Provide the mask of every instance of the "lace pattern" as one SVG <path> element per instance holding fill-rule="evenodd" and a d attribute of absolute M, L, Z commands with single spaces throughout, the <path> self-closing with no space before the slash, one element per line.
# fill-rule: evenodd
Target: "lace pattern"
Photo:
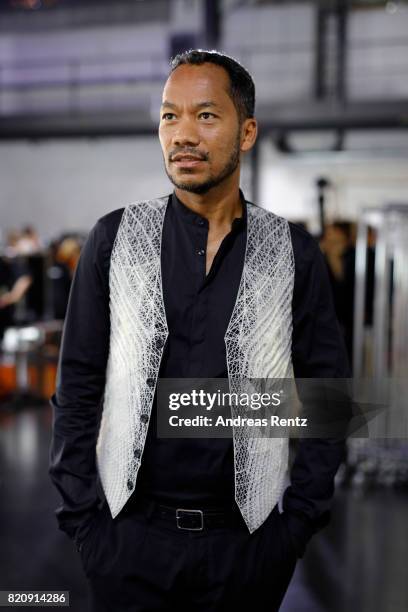
<path fill-rule="evenodd" d="M 148 423 L 141 415 L 150 415 L 163 349 L 168 333 L 162 290 L 160 258 L 162 230 L 167 201 L 167 197 L 127 205 L 123 215 L 112 250 L 110 266 L 110 303 L 111 335 L 103 409 L 96 450 L 99 473 L 112 516 L 117 516 L 134 490 L 146 439 Z M 230 391 L 240 392 L 250 378 L 288 378 L 293 376 L 291 357 L 292 318 L 291 307 L 294 279 L 294 261 L 288 221 L 274 214 L 247 202 L 248 224 L 246 250 L 242 276 L 236 300 L 225 336 Z M 235 489 L 236 502 L 251 533 L 261 525 L 279 499 L 282 492 L 288 461 L 288 440 L 277 438 L 252 438 L 250 429 L 235 428 L 234 435 Z M 232 407 L 232 416 L 238 415 L 237 408 Z"/>

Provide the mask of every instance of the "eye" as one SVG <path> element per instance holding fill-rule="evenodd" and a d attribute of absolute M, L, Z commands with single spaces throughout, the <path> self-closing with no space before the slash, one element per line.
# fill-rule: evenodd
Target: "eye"
<path fill-rule="evenodd" d="M 210 112 L 205 111 L 201 113 L 200 112 L 199 117 L 202 117 L 204 119 L 215 118 L 216 116 L 216 115 Z"/>
<path fill-rule="evenodd" d="M 166 112 L 168 113 L 163 113 L 162 118 L 164 120 L 171 120 L 175 117 L 174 113 Z"/>

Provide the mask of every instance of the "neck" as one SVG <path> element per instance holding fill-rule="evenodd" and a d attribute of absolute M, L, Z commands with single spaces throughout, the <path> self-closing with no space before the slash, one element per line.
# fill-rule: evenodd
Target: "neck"
<path fill-rule="evenodd" d="M 193 211 L 209 220 L 210 227 L 230 226 L 234 218 L 242 216 L 243 212 L 239 191 L 239 178 L 232 184 L 228 181 L 213 188 L 204 194 L 195 194 L 175 187 L 175 193 L 177 197 L 182 203 Z"/>

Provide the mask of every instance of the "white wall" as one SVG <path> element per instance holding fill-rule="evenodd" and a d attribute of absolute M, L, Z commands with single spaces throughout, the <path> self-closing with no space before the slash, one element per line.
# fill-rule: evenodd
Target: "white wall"
<path fill-rule="evenodd" d="M 173 188 L 164 171 L 160 146 L 157 137 L 54 141 L 38 143 L 5 143 L 0 145 L 0 227 L 3 232 L 27 223 L 34 224 L 46 240 L 65 230 L 89 230 L 98 217 L 109 211 L 140 199 L 164 195 L 171 192 Z M 264 142 L 261 148 L 260 191 L 259 204 L 289 219 L 308 221 L 311 232 L 317 229 L 318 212 L 315 182 L 320 175 L 332 180 L 334 188 L 329 195 L 328 217 L 356 218 L 362 206 L 377 206 L 391 202 L 408 202 L 408 156 L 388 157 L 379 152 L 377 157 L 368 154 L 334 155 L 320 153 L 307 157 L 280 156 L 274 151 L 270 143 Z M 244 191 L 250 199 L 248 165 L 242 181 Z"/>
<path fill-rule="evenodd" d="M 164 172 L 161 149 L 157 138 L 134 138 L 67 141 L 51 141 L 40 143 L 10 143 L 0 145 L 0 226 L 5 230 L 32 222 L 46 240 L 63 230 L 89 230 L 98 217 L 109 211 L 135 200 L 171 192 L 172 187 Z"/>
<path fill-rule="evenodd" d="M 312 155 L 284 156 L 277 154 L 269 143 L 265 143 L 262 148 L 262 168 L 260 186 L 260 200 L 265 207 L 289 219 L 306 221 L 311 232 L 318 231 L 318 212 L 316 179 L 320 177 L 328 178 L 334 186 L 327 192 L 327 216 L 329 220 L 336 218 L 357 220 L 361 209 L 368 206 L 380 206 L 390 203 L 408 203 L 408 155 L 392 157 L 386 154 L 375 156 L 369 153 L 316 153 Z"/>

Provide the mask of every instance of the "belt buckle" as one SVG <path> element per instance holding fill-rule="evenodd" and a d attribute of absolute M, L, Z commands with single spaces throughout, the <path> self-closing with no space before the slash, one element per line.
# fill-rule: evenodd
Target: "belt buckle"
<path fill-rule="evenodd" d="M 195 531 L 199 531 L 203 530 L 204 525 L 203 514 L 203 510 L 177 508 L 176 511 L 176 515 L 177 527 L 180 529 Z M 180 512 L 194 513 L 199 515 L 201 519 L 201 525 L 198 527 L 187 527 L 180 525 L 180 520 L 184 517 L 179 515 Z"/>

